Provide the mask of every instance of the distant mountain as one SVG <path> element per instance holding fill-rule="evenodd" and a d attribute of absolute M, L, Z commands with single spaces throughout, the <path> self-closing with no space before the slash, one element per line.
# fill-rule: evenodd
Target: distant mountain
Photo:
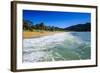
<path fill-rule="evenodd" d="M 83 24 L 79 24 L 68 27 L 63 30 L 74 31 L 91 31 L 91 23 L 87 23 Z"/>

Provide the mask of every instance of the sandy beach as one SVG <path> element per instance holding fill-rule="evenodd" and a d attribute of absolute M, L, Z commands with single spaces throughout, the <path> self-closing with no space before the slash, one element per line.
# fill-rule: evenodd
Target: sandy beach
<path fill-rule="evenodd" d="M 57 31 L 53 32 L 48 31 L 38 32 L 33 32 L 35 31 L 32 32 L 28 31 L 24 31 L 23 34 L 23 38 L 34 38 L 43 36 L 50 35 L 57 33 L 62 33 Z"/>

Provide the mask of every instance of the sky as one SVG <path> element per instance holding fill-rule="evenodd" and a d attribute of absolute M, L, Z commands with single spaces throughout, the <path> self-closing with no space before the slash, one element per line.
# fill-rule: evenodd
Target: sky
<path fill-rule="evenodd" d="M 53 26 L 57 27 L 64 28 L 74 25 L 79 24 L 84 24 L 88 22 L 91 22 L 91 13 L 87 13 L 77 12 L 65 12 L 51 11 L 45 11 L 31 10 L 23 10 L 23 18 L 24 20 L 28 20 L 32 22 L 33 22 L 34 25 L 42 22 L 46 25 L 49 26 Z"/>

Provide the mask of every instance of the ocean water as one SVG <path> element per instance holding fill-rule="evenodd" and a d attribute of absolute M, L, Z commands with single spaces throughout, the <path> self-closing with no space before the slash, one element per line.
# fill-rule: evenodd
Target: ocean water
<path fill-rule="evenodd" d="M 53 35 L 45 36 L 37 38 L 35 38 L 23 39 L 23 46 L 22 57 L 22 61 L 25 63 L 30 62 L 28 63 L 41 62 L 55 61 L 76 60 L 83 60 L 90 59 L 91 57 L 91 33 L 89 32 L 64 32 L 62 33 L 57 33 Z"/>

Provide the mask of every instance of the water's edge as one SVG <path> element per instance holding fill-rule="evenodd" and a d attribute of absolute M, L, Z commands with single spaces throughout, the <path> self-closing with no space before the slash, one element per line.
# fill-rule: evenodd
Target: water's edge
<path fill-rule="evenodd" d="M 22 54 L 23 58 L 22 60 L 24 63 L 29 62 L 37 62 L 52 61 L 70 60 L 79 60 L 90 59 L 91 57 L 91 45 L 90 47 L 91 43 L 91 33 L 89 32 L 64 32 L 62 33 L 58 33 L 53 35 L 45 36 L 37 38 L 23 39 L 23 50 Z"/>

